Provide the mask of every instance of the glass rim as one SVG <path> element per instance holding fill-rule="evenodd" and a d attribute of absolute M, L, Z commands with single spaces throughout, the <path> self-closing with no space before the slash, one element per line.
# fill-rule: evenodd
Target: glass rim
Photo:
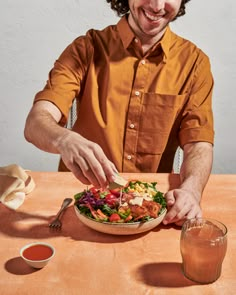
<path fill-rule="evenodd" d="M 189 224 L 194 221 L 198 221 L 199 219 L 200 223 L 202 221 L 208 221 L 212 222 L 216 224 L 219 224 L 222 228 L 220 229 L 224 229 L 221 231 L 223 231 L 223 235 L 218 238 L 223 238 L 227 235 L 228 231 L 228 229 L 226 225 L 222 222 L 216 219 L 212 218 L 204 217 L 195 218 L 197 217 L 188 219 L 183 223 L 182 228 L 182 233 L 187 224 Z"/>

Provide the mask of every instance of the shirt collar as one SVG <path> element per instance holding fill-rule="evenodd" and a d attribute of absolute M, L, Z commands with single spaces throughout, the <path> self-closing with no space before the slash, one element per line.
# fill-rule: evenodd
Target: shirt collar
<path fill-rule="evenodd" d="M 158 42 L 156 46 L 158 45 L 158 43 L 161 45 L 164 55 L 163 53 L 163 61 L 166 62 L 168 58 L 171 45 L 172 34 L 174 34 L 171 31 L 169 26 L 167 26 L 166 30 L 161 40 Z"/>
<path fill-rule="evenodd" d="M 121 38 L 123 44 L 126 49 L 128 48 L 136 36 L 135 35 L 128 24 L 127 15 L 124 15 L 120 20 L 117 25 L 117 28 Z M 168 58 L 170 47 L 171 45 L 172 33 L 169 26 L 167 26 L 167 28 L 161 40 L 155 45 L 154 46 L 151 51 L 153 53 L 156 49 L 161 47 L 164 54 L 163 55 L 163 61 L 166 61 Z"/>
<path fill-rule="evenodd" d="M 135 36 L 128 23 L 127 16 L 128 15 L 124 15 L 120 20 L 117 25 L 117 28 L 121 38 L 123 44 L 125 49 L 127 49 L 135 37 Z"/>

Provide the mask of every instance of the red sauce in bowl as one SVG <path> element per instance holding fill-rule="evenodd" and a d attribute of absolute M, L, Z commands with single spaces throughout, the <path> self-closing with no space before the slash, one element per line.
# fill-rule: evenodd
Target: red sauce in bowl
<path fill-rule="evenodd" d="M 38 245 L 33 245 L 24 250 L 22 254 L 26 259 L 31 260 L 37 260 L 35 261 L 43 260 L 47 259 L 51 257 L 53 253 L 53 251 L 49 246 L 40 244 Z"/>

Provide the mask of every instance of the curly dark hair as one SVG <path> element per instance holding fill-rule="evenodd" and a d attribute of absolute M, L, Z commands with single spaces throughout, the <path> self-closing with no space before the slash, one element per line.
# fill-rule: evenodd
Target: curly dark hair
<path fill-rule="evenodd" d="M 129 7 L 128 0 L 106 0 L 107 3 L 110 3 L 111 9 L 115 11 L 117 14 L 117 15 L 121 17 L 123 15 L 129 12 Z M 185 10 L 185 4 L 191 0 L 182 0 L 180 8 L 178 13 L 175 18 L 182 16 L 186 13 Z"/>

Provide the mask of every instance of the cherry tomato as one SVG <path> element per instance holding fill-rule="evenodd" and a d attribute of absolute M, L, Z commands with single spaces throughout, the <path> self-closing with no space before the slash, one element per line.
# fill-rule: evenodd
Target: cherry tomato
<path fill-rule="evenodd" d="M 117 196 L 111 193 L 107 194 L 105 197 L 105 201 L 110 207 L 114 207 L 118 202 L 118 200 Z"/>
<path fill-rule="evenodd" d="M 121 192 L 121 189 L 117 188 L 118 189 L 114 189 L 110 190 L 111 193 L 116 196 L 119 197 Z"/>
<path fill-rule="evenodd" d="M 109 220 L 111 222 L 116 222 L 122 219 L 121 218 L 119 215 L 120 214 L 114 213 L 110 215 Z"/>
<path fill-rule="evenodd" d="M 100 190 L 94 187 L 92 187 L 88 190 L 93 194 L 94 197 L 98 199 L 99 197 L 100 199 L 100 194 L 99 196 Z"/>

